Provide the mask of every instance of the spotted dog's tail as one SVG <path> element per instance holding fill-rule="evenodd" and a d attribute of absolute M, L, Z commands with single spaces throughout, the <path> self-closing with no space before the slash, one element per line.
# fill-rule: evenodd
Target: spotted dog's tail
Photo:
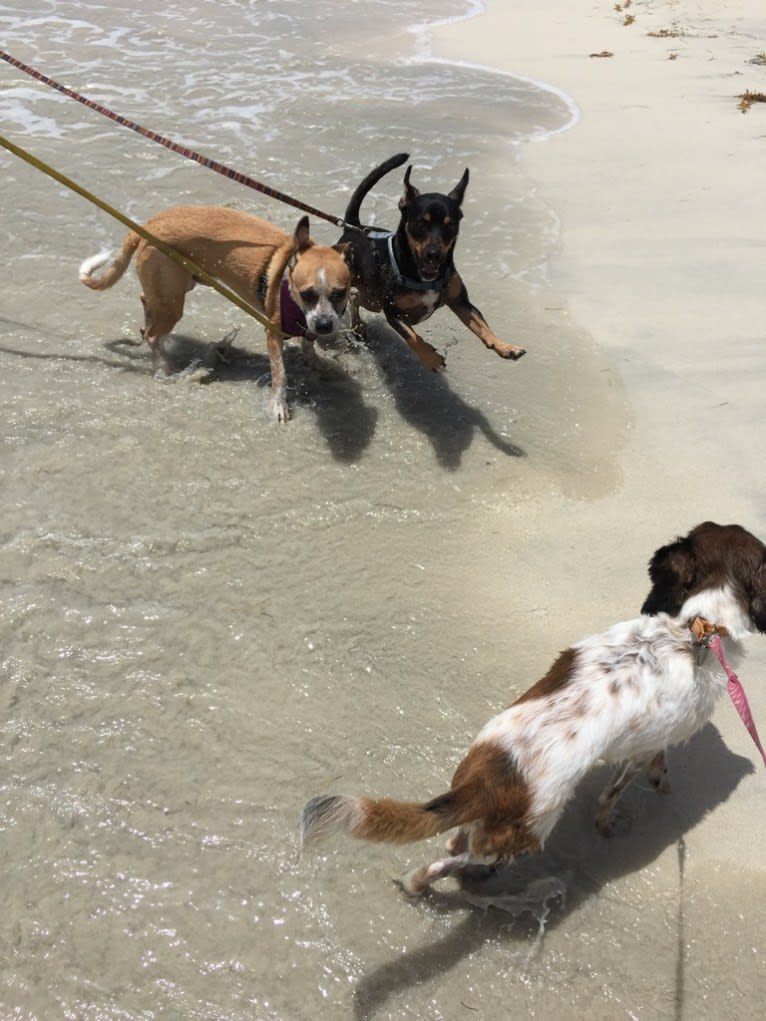
<path fill-rule="evenodd" d="M 480 817 L 485 806 L 476 803 L 472 784 L 448 792 L 426 803 L 416 803 L 342 795 L 323 795 L 312 798 L 303 809 L 300 820 L 301 843 L 305 845 L 344 832 L 355 838 L 382 843 L 407 844 L 433 836 Z"/>

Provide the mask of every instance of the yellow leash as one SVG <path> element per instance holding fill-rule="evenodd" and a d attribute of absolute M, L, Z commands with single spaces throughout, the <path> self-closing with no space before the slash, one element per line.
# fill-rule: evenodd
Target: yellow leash
<path fill-rule="evenodd" d="M 269 330 L 282 336 L 287 336 L 280 330 L 264 315 L 189 259 L 122 213 L 110 205 L 30 153 L 0 135 L 0 145 L 15 155 L 97 206 L 146 240 L 205 284 L 213 288 Z"/>

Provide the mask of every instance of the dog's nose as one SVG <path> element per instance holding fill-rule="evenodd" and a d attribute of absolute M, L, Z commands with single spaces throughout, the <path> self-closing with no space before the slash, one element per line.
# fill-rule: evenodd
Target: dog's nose
<path fill-rule="evenodd" d="M 314 329 L 317 334 L 328 334 L 333 332 L 334 328 L 334 318 L 328 315 L 319 315 L 314 321 Z"/>

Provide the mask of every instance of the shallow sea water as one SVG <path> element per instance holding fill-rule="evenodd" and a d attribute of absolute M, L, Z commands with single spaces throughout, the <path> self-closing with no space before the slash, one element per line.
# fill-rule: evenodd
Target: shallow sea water
<path fill-rule="evenodd" d="M 295 821 L 306 798 L 327 788 L 419 798 L 440 792 L 473 734 L 556 649 L 535 650 L 562 593 L 547 586 L 539 545 L 541 506 L 569 508 L 609 492 L 619 483 L 618 447 L 629 417 L 609 363 L 549 297 L 545 262 L 558 242 L 557 220 L 518 167 L 518 148 L 572 123 L 574 107 L 556 91 L 484 70 L 430 61 L 428 21 L 465 15 L 462 2 L 267 2 L 103 3 L 32 0 L 0 7 L 3 47 L 22 61 L 136 121 L 336 215 L 370 166 L 407 148 L 421 189 L 447 190 L 472 168 L 457 259 L 471 295 L 500 335 L 524 343 L 530 354 L 516 365 L 499 361 L 443 309 L 422 330 L 448 357 L 448 373 L 430 376 L 382 324 L 371 324 L 369 345 L 329 349 L 321 378 L 288 357 L 294 420 L 280 427 L 267 418 L 268 366 L 261 328 L 212 292 L 194 291 L 173 344 L 179 359 L 211 358 L 211 344 L 240 326 L 231 357 L 211 385 L 159 383 L 138 337 L 141 307 L 132 270 L 112 291 L 95 295 L 77 282 L 79 261 L 125 234 L 107 215 L 0 149 L 0 215 L 6 242 L 0 314 L 0 393 L 2 401 L 0 568 L 1 903 L 0 1019 L 239 1019 L 672 1017 L 683 997 L 704 1017 L 707 973 L 682 974 L 682 838 L 688 827 L 734 788 L 747 767 L 710 732 L 689 753 L 721 758 L 719 788 L 693 795 L 680 779 L 683 807 L 651 804 L 653 830 L 644 844 L 598 845 L 586 818 L 596 783 L 572 809 L 548 852 L 509 881 L 514 897 L 503 911 L 475 908 L 450 887 L 419 904 L 407 901 L 391 881 L 434 850 L 340 845 L 299 857 Z M 178 202 L 221 203 L 253 211 L 291 230 L 300 213 L 221 178 L 74 103 L 3 63 L 0 67 L 2 133 L 137 220 Z M 383 180 L 364 206 L 365 219 L 394 227 L 401 177 Z M 548 559 L 563 557 L 578 529 L 574 514 L 549 541 Z M 314 221 L 316 238 L 334 241 L 336 228 Z M 641 814 L 647 794 L 638 791 L 631 804 Z"/>

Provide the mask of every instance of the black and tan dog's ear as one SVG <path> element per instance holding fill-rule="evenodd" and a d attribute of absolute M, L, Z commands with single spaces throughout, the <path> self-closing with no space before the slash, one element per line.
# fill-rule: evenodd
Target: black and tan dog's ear
<path fill-rule="evenodd" d="M 675 615 L 679 612 L 694 582 L 696 574 L 696 561 L 688 538 L 682 538 L 657 550 L 649 563 L 649 573 L 652 584 L 652 588 L 641 609 L 642 613 L 653 615 L 662 612 Z"/>
<path fill-rule="evenodd" d="M 455 187 L 449 194 L 449 198 L 455 201 L 460 206 L 462 203 L 469 178 L 469 171 L 467 167 L 461 179 Z"/>
<path fill-rule="evenodd" d="M 349 268 L 353 268 L 354 261 L 353 252 L 353 245 L 349 242 L 341 243 L 332 246 L 334 250 L 340 254 Z"/>
<path fill-rule="evenodd" d="M 314 244 L 309 234 L 309 218 L 305 214 L 300 220 L 296 228 L 294 235 L 294 254 L 301 254 Z"/>
<path fill-rule="evenodd" d="M 402 212 L 411 202 L 419 197 L 420 193 L 410 182 L 410 177 L 412 166 L 407 167 L 404 177 L 404 191 L 399 202 L 399 208 Z"/>

